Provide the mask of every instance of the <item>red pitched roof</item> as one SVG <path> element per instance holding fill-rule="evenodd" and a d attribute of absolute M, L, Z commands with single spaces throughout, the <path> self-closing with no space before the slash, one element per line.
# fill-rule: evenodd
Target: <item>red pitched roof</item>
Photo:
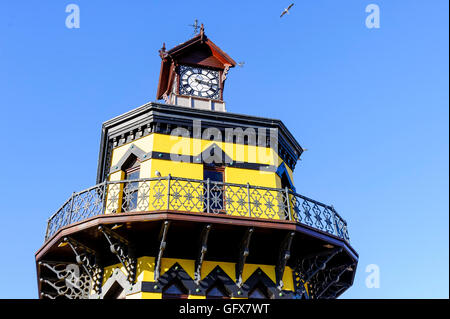
<path fill-rule="evenodd" d="M 197 35 L 185 42 L 176 46 L 168 51 L 165 51 L 164 45 L 162 50 L 160 50 L 160 55 L 162 60 L 161 65 L 160 75 L 157 92 L 157 99 L 162 99 L 164 94 L 169 92 L 172 80 L 171 77 L 172 70 L 176 64 L 194 64 L 219 69 L 225 69 L 225 67 L 233 67 L 237 64 L 233 59 L 210 40 L 205 35 L 202 27 L 200 34 Z"/>

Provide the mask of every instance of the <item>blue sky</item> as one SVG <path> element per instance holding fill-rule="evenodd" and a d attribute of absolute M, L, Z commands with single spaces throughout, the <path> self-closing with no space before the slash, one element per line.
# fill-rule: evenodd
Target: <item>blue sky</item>
<path fill-rule="evenodd" d="M 46 220 L 71 194 L 95 184 L 100 135 L 102 122 L 155 99 L 160 63 L 158 52 L 164 41 L 168 49 L 190 38 L 193 30 L 187 26 L 197 19 L 205 24 L 206 34 L 236 61 L 245 61 L 245 67 L 231 70 L 226 85 L 225 98 L 229 112 L 280 118 L 307 151 L 296 167 L 295 180 L 297 192 L 334 206 L 348 222 L 352 246 L 361 254 L 354 286 L 344 294 L 342 298 L 449 298 L 449 248 L 449 184 L 448 5 L 447 1 L 404 0 L 388 1 L 362 0 L 337 1 L 333 0 L 296 1 L 291 14 L 280 19 L 279 14 L 291 1 L 132 1 L 42 1 L 4 0 L 0 4 L 0 124 L 3 134 L 0 161 L 3 170 L 0 180 L 1 219 L 0 246 L 0 298 L 37 298 L 37 287 L 34 254 L 43 242 Z M 380 5 L 380 29 L 365 28 L 366 6 L 372 3 Z M 80 29 L 66 29 L 66 5 L 76 3 L 80 9 Z M 380 267 L 380 288 L 367 289 L 365 268 L 371 263 Z"/>

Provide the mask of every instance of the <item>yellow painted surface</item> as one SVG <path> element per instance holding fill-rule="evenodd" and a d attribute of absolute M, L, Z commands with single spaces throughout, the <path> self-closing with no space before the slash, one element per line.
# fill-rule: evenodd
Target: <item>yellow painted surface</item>
<path fill-rule="evenodd" d="M 250 200 L 249 202 L 247 190 L 245 186 L 229 186 L 225 191 L 225 198 L 231 199 L 231 202 L 226 201 L 226 210 L 228 215 L 251 217 L 277 219 L 285 219 L 285 214 L 284 210 L 280 210 L 279 205 L 283 204 L 283 194 L 279 191 L 250 188 Z M 226 182 L 240 184 L 244 184 L 248 183 L 253 186 L 258 186 L 272 188 L 276 188 L 278 176 L 274 173 L 255 170 L 243 169 L 227 167 L 225 170 Z M 249 215 L 249 203 L 250 201 L 252 216 Z"/>
<path fill-rule="evenodd" d="M 276 266 L 268 265 L 267 265 L 245 264 L 244 267 L 242 277 L 244 283 L 259 267 L 274 283 L 276 282 L 275 267 Z"/>
<path fill-rule="evenodd" d="M 114 167 L 120 160 L 129 148 L 134 145 L 146 153 L 152 151 L 184 155 L 196 156 L 213 144 L 215 144 L 223 150 L 233 161 L 257 163 L 269 165 L 274 165 L 279 166 L 282 161 L 278 155 L 270 148 L 253 145 L 247 145 L 232 143 L 218 142 L 187 137 L 177 137 L 163 134 L 153 133 L 129 143 L 127 143 L 113 149 L 111 167 Z"/>
<path fill-rule="evenodd" d="M 162 299 L 162 293 L 143 292 L 141 292 L 140 295 L 140 299 Z"/>
<path fill-rule="evenodd" d="M 164 177 L 170 175 L 175 179 L 171 181 L 170 190 L 171 194 L 169 207 L 167 201 L 167 194 L 169 187 L 168 180 L 140 182 L 139 189 L 137 207 L 136 211 L 154 211 L 167 209 L 179 211 L 200 212 L 205 212 L 205 202 L 203 196 L 203 184 L 194 182 L 176 181 L 175 178 L 186 178 L 198 180 L 203 180 L 204 164 L 179 162 L 154 158 L 141 162 L 140 178 L 156 177 L 157 170 Z M 285 205 L 282 192 L 250 189 L 250 199 L 245 185 L 248 183 L 253 186 L 276 188 L 281 188 L 281 181 L 277 173 L 254 169 L 246 169 L 227 166 L 224 174 L 225 182 L 244 185 L 240 187 L 228 186 L 223 191 L 227 214 L 235 216 L 276 219 L 285 219 L 285 211 L 279 209 Z M 278 165 L 280 158 L 269 148 L 180 137 L 154 133 L 129 143 L 113 149 L 112 167 L 118 162 L 132 144 L 146 152 L 154 151 L 184 155 L 197 155 L 214 143 L 220 147 L 235 161 Z M 106 213 L 120 212 L 122 206 L 123 184 L 108 185 Z M 114 172 L 110 177 L 111 181 L 123 180 L 124 172 Z M 261 151 L 271 155 L 264 158 L 254 155 Z M 288 168 L 288 173 L 292 180 L 292 171 Z M 253 213 L 249 216 L 249 202 Z M 187 200 L 188 195 L 194 196 Z"/>
<path fill-rule="evenodd" d="M 151 169 L 151 177 L 156 177 L 155 172 L 159 171 L 163 177 L 167 176 L 170 174 L 174 177 L 180 177 L 185 178 L 198 179 L 203 180 L 203 165 L 201 164 L 188 163 L 171 161 L 168 160 L 152 159 Z"/>
<path fill-rule="evenodd" d="M 118 183 L 116 184 L 109 184 L 107 188 L 106 205 L 105 214 L 116 213 L 120 212 L 120 208 L 122 203 L 123 187 L 123 183 Z M 118 171 L 110 175 L 109 180 L 112 181 L 120 181 L 124 179 L 125 175 L 124 171 Z"/>
<path fill-rule="evenodd" d="M 206 296 L 193 295 L 189 295 L 188 298 L 189 299 L 206 299 Z"/>
<path fill-rule="evenodd" d="M 155 257 L 144 256 L 137 259 L 137 271 L 136 282 L 154 282 L 154 277 Z M 202 280 L 209 275 L 214 268 L 218 265 L 234 282 L 236 278 L 235 267 L 235 263 L 211 261 L 204 261 L 202 266 L 201 277 Z M 167 258 L 161 258 L 161 276 L 165 273 L 177 262 L 192 279 L 194 278 L 195 264 L 194 260 Z M 260 269 L 276 284 L 275 265 L 245 264 L 242 276 L 243 282 L 247 281 L 250 276 L 256 271 Z M 293 271 L 290 267 L 286 267 L 283 277 L 283 290 L 295 291 L 294 286 Z M 155 293 L 139 292 L 127 296 L 127 299 L 161 299 L 161 293 Z M 126 276 L 126 272 L 121 264 L 116 264 L 104 268 L 103 286 L 110 277 L 118 267 Z M 204 299 L 206 296 L 189 296 L 190 299 Z M 246 299 L 236 297 L 232 299 Z"/>
<path fill-rule="evenodd" d="M 170 189 L 171 197 L 169 209 L 174 210 L 197 212 L 202 212 L 204 203 L 202 198 L 203 192 L 203 187 L 201 183 L 182 181 L 176 180 L 176 177 L 196 179 L 203 180 L 203 166 L 198 164 L 186 163 L 182 163 L 164 160 L 152 159 L 151 162 L 151 177 L 156 177 L 155 172 L 159 171 L 162 176 L 168 176 L 169 174 L 175 178 L 171 180 Z M 162 180 L 158 181 L 145 182 L 149 185 L 150 194 L 149 192 L 148 211 L 167 209 L 167 200 L 168 180 Z M 187 202 L 185 197 L 188 193 L 194 196 L 191 201 Z M 178 192 L 181 197 L 175 198 L 173 195 Z M 158 193 L 163 195 L 159 197 L 154 195 Z"/>
<path fill-rule="evenodd" d="M 147 153 L 148 152 L 152 151 L 153 143 L 153 137 L 154 133 L 149 135 L 145 136 L 128 143 L 122 145 L 113 149 L 112 157 L 111 162 L 111 167 L 112 167 L 118 163 L 119 161 L 130 147 L 132 145 L 134 145 L 140 149 Z"/>
<path fill-rule="evenodd" d="M 244 282 L 259 268 L 276 284 L 276 279 L 275 266 L 268 265 L 245 264 L 242 277 Z M 286 266 L 283 276 L 282 280 L 284 285 L 282 290 L 287 290 L 294 291 L 294 286 L 292 269 L 290 267 Z"/>
<path fill-rule="evenodd" d="M 226 167 L 225 172 L 225 180 L 227 183 L 246 184 L 248 183 L 253 186 L 259 186 L 263 187 L 274 188 L 277 186 L 276 181 L 277 174 L 273 172 L 269 172 L 251 169 L 247 169 L 230 167 Z"/>
<path fill-rule="evenodd" d="M 293 277 L 292 269 L 290 267 L 286 266 L 283 276 L 282 280 L 284 285 L 283 288 L 285 290 L 295 291 Z"/>
<path fill-rule="evenodd" d="M 146 257 L 148 256 L 144 257 L 138 258 L 137 265 L 137 270 L 136 275 L 137 281 L 154 281 L 154 276 L 155 258 L 153 257 Z"/>
<path fill-rule="evenodd" d="M 195 261 L 193 260 L 179 259 L 165 258 L 161 258 L 161 275 L 162 275 L 166 272 L 176 263 L 178 263 L 191 278 L 192 279 L 194 279 L 195 265 Z"/>
<path fill-rule="evenodd" d="M 235 269 L 235 263 L 224 262 L 204 261 L 202 266 L 201 273 L 201 279 L 203 279 L 208 276 L 211 271 L 218 265 L 221 267 L 222 271 L 224 271 L 234 282 L 236 278 Z"/>
<path fill-rule="evenodd" d="M 215 144 L 219 147 L 231 158 L 235 161 L 260 163 L 265 164 L 275 164 L 275 162 L 273 152 L 270 148 L 230 143 L 220 142 L 184 137 L 177 137 L 161 134 L 153 134 L 154 136 L 153 141 L 154 151 L 177 154 L 197 156 L 204 150 L 208 148 L 210 145 Z M 271 156 L 262 156 L 262 152 L 257 151 L 261 148 Z"/>

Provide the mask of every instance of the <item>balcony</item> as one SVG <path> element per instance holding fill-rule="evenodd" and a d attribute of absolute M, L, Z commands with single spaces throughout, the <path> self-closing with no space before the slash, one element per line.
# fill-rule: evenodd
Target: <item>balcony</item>
<path fill-rule="evenodd" d="M 74 194 L 49 218 L 45 238 L 45 243 L 62 228 L 98 215 L 115 214 L 134 212 L 171 212 L 195 214 L 227 215 L 237 219 L 242 218 L 259 220 L 290 221 L 308 229 L 336 237 L 349 243 L 349 239 L 346 221 L 336 212 L 334 208 L 296 193 L 288 189 L 268 188 L 249 185 L 215 182 L 208 180 L 198 180 L 174 177 L 170 176 L 164 177 L 150 178 L 122 181 L 107 181 L 82 191 Z"/>

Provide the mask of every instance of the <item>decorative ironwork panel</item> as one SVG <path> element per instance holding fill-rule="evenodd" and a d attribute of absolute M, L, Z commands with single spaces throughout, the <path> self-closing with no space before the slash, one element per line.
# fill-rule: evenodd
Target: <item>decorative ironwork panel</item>
<path fill-rule="evenodd" d="M 146 211 L 149 209 L 150 199 L 151 186 L 149 181 L 139 182 L 139 184 L 137 196 L 137 205 L 136 210 L 139 211 Z"/>
<path fill-rule="evenodd" d="M 104 189 L 103 185 L 100 185 L 88 190 L 84 191 L 80 193 L 74 194 L 73 199 L 71 218 L 71 223 L 81 221 L 94 216 L 102 214 L 103 212 Z"/>
<path fill-rule="evenodd" d="M 40 282 L 46 285 L 41 293 L 44 298 L 55 299 L 58 297 L 65 297 L 69 299 L 87 299 L 90 292 L 91 281 L 89 276 L 81 271 L 80 267 L 76 264 L 57 262 L 39 262 L 40 267 L 44 267 L 50 270 L 52 275 L 44 278 L 40 277 Z"/>
<path fill-rule="evenodd" d="M 168 189 L 167 185 L 168 185 L 167 181 L 163 180 L 160 179 L 153 183 L 152 184 L 151 190 L 152 190 L 151 196 L 152 210 L 159 210 L 163 209 L 167 207 L 167 189 Z"/>
<path fill-rule="evenodd" d="M 137 182 L 124 182 L 123 185 L 122 195 L 121 208 L 121 212 L 129 212 L 134 211 L 137 209 L 138 205 L 138 195 L 139 183 Z"/>
<path fill-rule="evenodd" d="M 346 222 L 335 212 L 334 208 L 309 199 L 300 195 L 296 194 L 292 196 L 290 201 L 293 213 L 293 219 L 299 223 L 306 225 L 344 239 L 347 241 L 349 240 Z"/>
<path fill-rule="evenodd" d="M 223 184 L 221 183 L 215 182 L 211 182 L 210 184 L 209 191 L 206 196 L 207 196 L 206 200 L 209 202 L 205 205 L 209 205 L 209 212 L 217 214 L 221 213 L 225 213 L 224 196 L 224 191 L 225 189 Z"/>
<path fill-rule="evenodd" d="M 47 239 L 54 235 L 59 229 L 69 224 L 70 222 L 69 217 L 70 219 L 71 212 L 72 198 L 71 198 L 49 219 L 47 227 L 46 238 Z"/>
<path fill-rule="evenodd" d="M 119 205 L 121 198 L 121 194 L 122 188 L 121 184 L 117 183 L 112 183 L 108 185 L 107 189 L 107 198 L 106 209 L 106 213 L 117 213 L 119 210 Z"/>
<path fill-rule="evenodd" d="M 280 218 L 284 219 L 284 211 L 282 211 L 280 215 L 280 210 L 278 209 L 279 205 L 279 201 L 282 200 L 283 202 L 282 194 L 278 191 L 268 190 L 264 190 L 263 194 L 262 195 L 262 200 L 263 204 L 261 208 L 266 218 L 273 219 L 277 216 Z"/>
<path fill-rule="evenodd" d="M 229 186 L 225 185 L 225 203 L 226 211 L 228 215 L 241 216 L 249 216 L 248 211 L 249 211 L 248 206 L 248 197 L 247 190 L 246 186 Z"/>
<path fill-rule="evenodd" d="M 202 183 L 180 180 L 174 177 L 170 184 L 170 209 L 181 211 L 198 212 L 203 211 L 204 203 L 203 204 L 204 194 L 204 187 Z"/>
<path fill-rule="evenodd" d="M 291 220 L 349 241 L 347 224 L 332 207 L 285 189 L 269 188 L 246 185 L 189 179 L 168 176 L 127 181 L 108 181 L 73 195 L 48 221 L 46 240 L 53 236 L 59 229 L 73 223 L 101 214 L 122 213 L 120 212 L 172 210 L 197 213 L 205 212 L 243 217 L 283 220 Z"/>

